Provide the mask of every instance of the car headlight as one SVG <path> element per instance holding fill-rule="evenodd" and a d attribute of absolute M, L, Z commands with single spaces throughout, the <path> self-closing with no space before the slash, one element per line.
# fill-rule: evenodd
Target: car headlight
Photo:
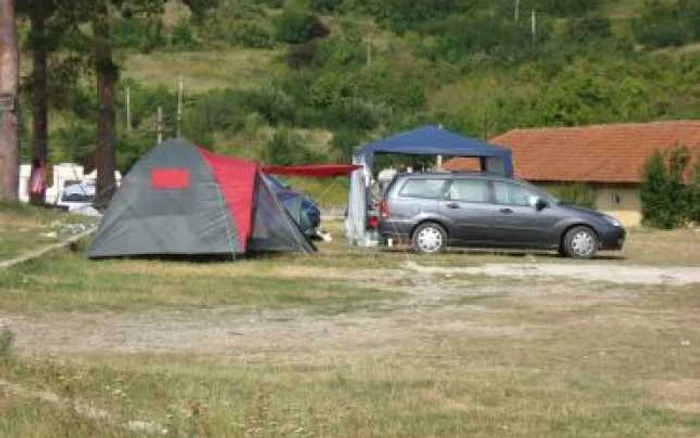
<path fill-rule="evenodd" d="M 616 218 L 611 216 L 605 215 L 603 215 L 603 218 L 610 224 L 615 227 L 621 227 L 622 225 Z"/>

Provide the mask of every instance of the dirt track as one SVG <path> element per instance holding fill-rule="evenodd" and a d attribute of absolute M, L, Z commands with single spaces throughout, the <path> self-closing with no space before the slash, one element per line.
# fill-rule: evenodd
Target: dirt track
<path fill-rule="evenodd" d="M 90 314 L 83 313 L 29 316 L 0 313 L 0 326 L 6 326 L 15 332 L 17 349 L 28 354 L 183 353 L 229 355 L 248 360 L 270 355 L 290 358 L 323 352 L 333 355 L 346 355 L 358 350 L 390 354 L 400 340 L 405 349 L 406 342 L 419 350 L 425 342 L 433 342 L 436 333 L 450 333 L 467 338 L 471 336 L 536 337 L 542 328 L 507 324 L 489 319 L 484 307 L 458 301 L 475 297 L 508 297 L 527 300 L 537 297 L 543 304 L 583 306 L 595 303 L 637 299 L 635 284 L 665 284 L 673 286 L 700 282 L 700 268 L 650 268 L 638 266 L 613 266 L 598 264 L 497 264 L 463 268 L 427 267 L 408 262 L 403 269 L 391 271 L 379 276 L 372 270 L 375 286 L 405 292 L 405 297 L 397 301 L 376 303 L 372 308 L 341 315 L 325 316 L 301 310 L 251 312 L 232 307 L 203 310 L 125 314 L 108 313 Z M 361 271 L 345 271 L 345 281 L 355 281 L 363 276 Z M 387 279 L 385 284 L 375 283 L 380 276 Z M 596 280 L 583 287 L 580 280 Z M 397 276 L 403 283 L 396 283 Z"/>
<path fill-rule="evenodd" d="M 682 285 L 698 283 L 700 286 L 700 267 L 660 267 L 633 265 L 591 264 L 587 263 L 575 264 L 561 264 L 557 263 L 541 264 L 528 263 L 522 264 L 490 264 L 474 267 L 430 267 L 422 266 L 412 262 L 408 262 L 404 265 L 408 270 L 429 274 L 460 275 L 484 275 L 494 277 L 513 277 L 517 278 L 530 277 L 542 277 L 546 278 L 559 277 L 577 280 L 610 282 L 620 284 L 659 284 Z"/>

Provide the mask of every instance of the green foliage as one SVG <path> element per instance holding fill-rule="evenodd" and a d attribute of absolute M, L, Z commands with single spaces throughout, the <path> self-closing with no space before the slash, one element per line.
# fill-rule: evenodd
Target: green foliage
<path fill-rule="evenodd" d="M 687 173 L 691 158 L 688 148 L 683 146 L 676 146 L 664 154 L 657 151 L 650 157 L 645 166 L 644 173 L 644 181 L 640 190 L 643 220 L 645 224 L 662 229 L 672 229 L 681 226 L 694 219 L 697 209 L 694 202 L 696 186 L 684 184 L 684 177 Z"/>
<path fill-rule="evenodd" d="M 671 2 L 656 0 L 650 0 L 646 4 L 641 17 L 635 20 L 632 27 L 636 38 L 641 43 L 654 48 L 683 45 L 693 41 L 700 41 L 700 3 L 694 0 L 678 0 Z"/>
<path fill-rule="evenodd" d="M 11 330 L 7 328 L 3 328 L 0 332 L 0 361 L 7 363 L 12 360 L 13 352 L 14 334 Z"/>
<path fill-rule="evenodd" d="M 343 162 L 351 164 L 354 148 L 361 146 L 366 139 L 362 134 L 362 131 L 358 131 L 350 129 L 340 129 L 335 132 L 332 143 L 335 148 L 340 151 Z"/>
<path fill-rule="evenodd" d="M 547 48 L 546 44 L 552 37 L 553 31 L 552 22 L 544 17 L 540 18 L 536 34 L 533 40 L 529 20 L 514 21 L 511 16 L 494 15 L 485 10 L 467 15 L 453 15 L 441 20 L 434 20 L 423 25 L 422 32 L 432 36 L 419 43 L 418 53 L 433 61 L 442 60 L 453 63 L 461 63 L 464 59 L 473 64 L 488 60 L 503 61 L 511 63 L 518 62 L 539 56 L 542 51 Z"/>
<path fill-rule="evenodd" d="M 302 8 L 286 7 L 282 13 L 274 18 L 275 36 L 278 41 L 294 44 L 299 44 L 306 43 L 315 38 L 324 37 L 329 34 L 329 30 L 323 25 L 315 14 Z"/>
<path fill-rule="evenodd" d="M 112 26 L 112 37 L 114 46 L 121 48 L 136 48 L 145 53 L 147 53 L 160 46 L 164 45 L 166 41 L 163 31 L 162 23 L 159 18 L 148 17 L 144 18 L 136 17 L 116 19 Z"/>
<path fill-rule="evenodd" d="M 692 177 L 690 188 L 690 204 L 689 211 L 691 220 L 696 224 L 700 224 L 700 157 L 696 157 Z"/>
<path fill-rule="evenodd" d="M 649 106 L 649 91 L 646 82 L 625 74 L 620 80 L 620 70 L 613 65 L 602 66 L 583 61 L 569 66 L 552 79 L 534 106 L 533 124 L 569 126 L 620 121 L 649 119 L 652 110 Z M 625 69 L 626 64 L 617 64 Z"/>
<path fill-rule="evenodd" d="M 195 36 L 194 30 L 189 20 L 181 20 L 173 27 L 170 37 L 170 46 L 177 48 L 190 50 L 198 48 L 200 45 Z"/>
<path fill-rule="evenodd" d="M 276 130 L 272 137 L 268 142 L 265 149 L 264 156 L 265 163 L 279 165 L 288 165 L 301 164 L 318 161 L 322 158 L 318 154 L 311 151 L 305 146 L 303 138 L 292 130 L 285 127 Z"/>
<path fill-rule="evenodd" d="M 251 2 L 228 0 L 222 0 L 219 7 L 206 13 L 198 30 L 202 38 L 212 45 L 219 45 L 223 43 L 234 46 L 239 46 L 259 48 L 268 48 L 274 45 L 273 29 L 270 25 L 265 9 L 259 5 Z"/>
<path fill-rule="evenodd" d="M 574 41 L 580 44 L 590 42 L 597 39 L 607 39 L 613 36 L 611 20 L 605 17 L 598 15 L 588 15 L 581 18 L 573 18 L 569 20 L 567 24 L 566 35 L 569 40 Z"/>
<path fill-rule="evenodd" d="M 318 12 L 325 13 L 332 13 L 337 11 L 343 4 L 343 0 L 311 0 L 311 9 Z"/>
<path fill-rule="evenodd" d="M 537 3 L 538 9 L 558 16 L 565 16 L 570 17 L 583 15 L 597 10 L 604 2 L 603 0 L 545 0 Z"/>
<path fill-rule="evenodd" d="M 562 201 L 572 204 L 592 209 L 596 207 L 596 200 L 597 192 L 595 187 L 591 185 L 578 183 L 576 184 L 563 184 L 549 188 L 550 192 Z"/>

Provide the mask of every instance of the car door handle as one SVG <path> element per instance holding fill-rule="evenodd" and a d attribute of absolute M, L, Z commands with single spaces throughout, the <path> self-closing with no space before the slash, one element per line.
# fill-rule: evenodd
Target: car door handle
<path fill-rule="evenodd" d="M 509 214 L 513 213 L 513 210 L 509 208 L 503 208 L 499 210 L 500 212 L 505 214 Z"/>
<path fill-rule="evenodd" d="M 458 203 L 449 203 L 445 206 L 448 208 L 453 209 L 459 209 L 460 207 Z"/>

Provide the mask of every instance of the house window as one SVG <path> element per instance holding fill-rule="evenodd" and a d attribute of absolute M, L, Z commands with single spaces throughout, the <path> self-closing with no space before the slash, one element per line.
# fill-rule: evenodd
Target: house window
<path fill-rule="evenodd" d="M 618 192 L 613 192 L 611 195 L 611 204 L 615 206 L 619 206 L 621 203 L 621 197 Z"/>

